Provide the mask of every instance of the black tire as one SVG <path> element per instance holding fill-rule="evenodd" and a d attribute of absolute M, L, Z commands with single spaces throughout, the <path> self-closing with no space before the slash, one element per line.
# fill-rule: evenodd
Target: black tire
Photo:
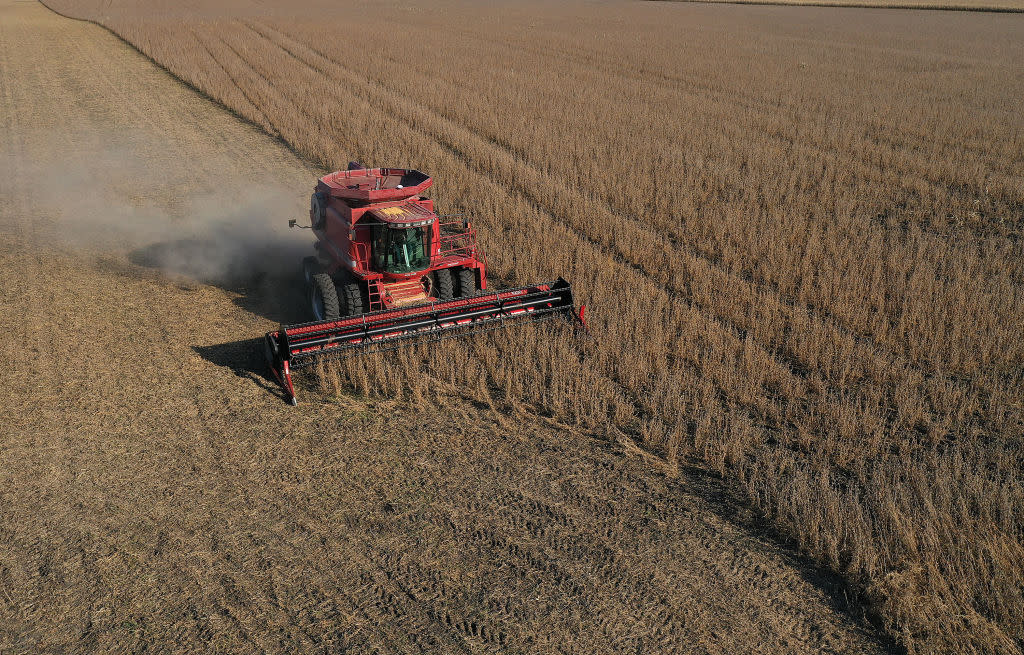
<path fill-rule="evenodd" d="M 343 316 L 354 316 L 362 314 L 364 311 L 362 290 L 359 282 L 349 282 L 338 285 L 339 297 L 341 304 L 341 311 Z"/>
<path fill-rule="evenodd" d="M 330 276 L 324 273 L 317 273 L 313 278 L 310 290 L 310 297 L 313 314 L 316 320 L 333 320 L 340 317 L 340 310 L 339 301 L 334 283 Z"/>
<path fill-rule="evenodd" d="M 312 287 L 313 276 L 321 272 L 321 267 L 318 258 L 314 256 L 307 256 L 302 261 L 303 277 L 307 287 Z"/>
<path fill-rule="evenodd" d="M 322 192 L 317 192 L 311 195 L 311 221 L 313 229 L 322 229 L 325 223 L 327 200 L 327 195 Z"/>
<path fill-rule="evenodd" d="M 443 302 L 454 298 L 454 285 L 452 275 L 450 269 L 439 269 L 434 272 L 435 280 L 436 297 Z"/>
<path fill-rule="evenodd" d="M 460 297 L 466 297 L 475 295 L 477 291 L 475 270 L 471 269 L 459 269 L 456 274 L 457 295 Z"/>

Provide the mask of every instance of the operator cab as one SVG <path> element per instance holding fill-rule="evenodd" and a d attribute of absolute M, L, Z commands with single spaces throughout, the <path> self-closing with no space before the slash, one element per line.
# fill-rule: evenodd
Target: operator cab
<path fill-rule="evenodd" d="M 370 221 L 371 235 L 371 259 L 373 269 L 381 273 L 404 274 L 422 271 L 430 267 L 432 251 L 432 239 L 437 218 L 433 212 L 414 202 L 405 202 L 399 205 L 377 209 L 368 212 L 374 220 Z"/>
<path fill-rule="evenodd" d="M 430 264 L 430 227 L 395 228 L 386 224 L 373 224 L 372 229 L 372 262 L 374 271 L 399 274 L 417 272 L 427 269 Z"/>

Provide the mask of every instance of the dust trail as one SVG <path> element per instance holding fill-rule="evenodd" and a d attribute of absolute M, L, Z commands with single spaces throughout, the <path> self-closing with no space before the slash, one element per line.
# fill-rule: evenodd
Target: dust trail
<path fill-rule="evenodd" d="M 120 134 L 96 144 L 95 137 L 67 140 L 71 147 L 47 149 L 29 163 L 0 153 L 0 176 L 18 168 L 40 181 L 35 200 L 43 212 L 36 228 L 46 231 L 56 245 L 93 253 L 126 255 L 132 263 L 160 270 L 169 276 L 234 288 L 272 278 L 288 277 L 298 270 L 301 257 L 310 253 L 311 233 L 287 229 L 288 218 L 304 218 L 306 189 L 286 188 L 279 182 L 260 179 L 258 170 L 247 187 L 210 188 L 210 176 L 193 170 L 190 162 L 167 163 L 166 157 L 152 157 L 133 144 L 152 142 L 152 138 L 134 140 L 131 134 Z"/>
<path fill-rule="evenodd" d="M 188 278 L 200 282 L 231 286 L 242 285 L 265 276 L 285 277 L 298 271 L 300 258 L 311 253 L 310 238 L 303 238 L 294 231 L 289 232 L 285 224 L 290 210 L 294 215 L 294 208 L 283 190 L 262 189 L 260 193 L 248 198 L 219 194 L 194 197 L 186 208 L 187 220 L 159 227 L 159 232 L 141 235 L 145 244 L 133 249 L 129 259 L 134 263 L 158 269 L 171 276 Z"/>

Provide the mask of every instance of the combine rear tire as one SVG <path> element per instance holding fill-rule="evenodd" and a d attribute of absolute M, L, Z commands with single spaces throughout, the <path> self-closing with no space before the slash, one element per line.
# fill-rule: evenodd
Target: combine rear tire
<path fill-rule="evenodd" d="M 456 273 L 457 291 L 458 297 L 468 297 L 476 294 L 477 290 L 476 285 L 476 277 L 474 269 L 461 269 Z"/>
<path fill-rule="evenodd" d="M 434 272 L 436 283 L 436 297 L 441 301 L 446 301 L 454 298 L 454 287 L 452 275 L 450 269 L 439 269 Z"/>
<path fill-rule="evenodd" d="M 310 290 L 311 306 L 316 320 L 333 320 L 340 317 L 339 301 L 333 280 L 326 273 L 318 273 L 313 276 Z"/>
<path fill-rule="evenodd" d="M 344 316 L 355 316 L 364 313 L 363 304 L 362 291 L 358 282 L 349 282 L 338 286 L 339 295 L 341 303 L 341 311 Z"/>

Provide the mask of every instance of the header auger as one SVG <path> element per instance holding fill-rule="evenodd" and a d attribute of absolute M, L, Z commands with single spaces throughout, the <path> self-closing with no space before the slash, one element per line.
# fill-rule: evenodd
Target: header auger
<path fill-rule="evenodd" d="M 495 328 L 515 319 L 565 317 L 584 327 L 583 305 L 577 313 L 570 284 L 563 279 L 497 291 L 487 291 L 486 260 L 476 245 L 475 231 L 469 222 L 448 220 L 434 212 L 433 201 L 420 194 L 432 185 L 432 178 L 416 170 L 389 168 L 366 169 L 353 161 L 347 171 L 334 172 L 319 179 L 311 199 L 310 217 L 317 255 L 302 260 L 313 322 L 286 326 L 265 336 L 267 360 L 293 406 L 297 402 L 290 372 L 328 356 L 340 357 L 397 347 L 407 342 L 450 337 Z"/>

